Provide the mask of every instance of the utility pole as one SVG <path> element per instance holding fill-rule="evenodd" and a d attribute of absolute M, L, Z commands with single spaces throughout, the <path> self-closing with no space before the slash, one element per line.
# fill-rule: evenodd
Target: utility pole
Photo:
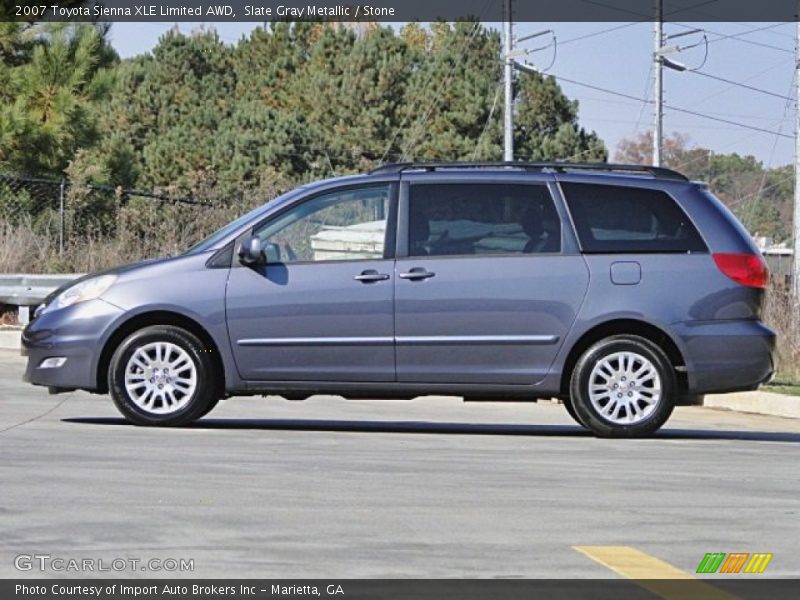
<path fill-rule="evenodd" d="M 795 76 L 796 93 L 795 126 L 794 189 L 793 234 L 793 286 L 795 310 L 800 303 L 800 19 L 796 19 Z M 798 16 L 800 16 L 800 0 L 798 0 Z"/>
<path fill-rule="evenodd" d="M 505 94 L 504 117 L 504 161 L 514 161 L 513 135 L 513 58 L 512 54 L 513 50 L 512 25 L 512 0 L 505 0 L 504 43 L 504 80 Z"/>
<path fill-rule="evenodd" d="M 663 129 L 663 63 L 661 54 L 664 43 L 663 28 L 662 0 L 655 0 L 656 4 L 656 11 L 654 23 L 654 52 L 653 56 L 655 77 L 654 97 L 655 105 L 653 140 L 653 157 L 652 162 L 653 166 L 660 167 L 662 163 Z"/>

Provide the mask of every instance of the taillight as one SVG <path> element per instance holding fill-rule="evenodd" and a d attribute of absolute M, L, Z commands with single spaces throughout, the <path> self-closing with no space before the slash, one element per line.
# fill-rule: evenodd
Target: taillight
<path fill-rule="evenodd" d="M 756 255 L 744 253 L 715 253 L 712 255 L 717 266 L 722 273 L 734 281 L 744 286 L 756 288 L 765 288 L 768 281 L 768 269 L 762 257 Z"/>

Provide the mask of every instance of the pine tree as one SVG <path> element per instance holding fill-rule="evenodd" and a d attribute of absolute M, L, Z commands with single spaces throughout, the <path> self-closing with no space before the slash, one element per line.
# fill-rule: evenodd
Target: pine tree
<path fill-rule="evenodd" d="M 79 149 L 90 147 L 98 141 L 97 119 L 93 108 L 95 103 L 106 96 L 113 83 L 113 67 L 118 59 L 106 40 L 107 27 L 101 25 L 57 23 L 42 28 L 37 39 L 27 41 L 18 37 L 23 34 L 20 27 L 4 27 L 4 60 L 0 66 L 0 168 L 8 171 L 59 177 Z"/>
<path fill-rule="evenodd" d="M 603 162 L 607 160 L 607 150 L 595 132 L 589 133 L 578 124 L 578 102 L 567 98 L 563 93 L 555 78 L 537 73 L 526 73 L 519 75 L 516 103 L 515 128 L 515 157 L 524 160 L 566 160 L 586 162 L 599 161 Z"/>

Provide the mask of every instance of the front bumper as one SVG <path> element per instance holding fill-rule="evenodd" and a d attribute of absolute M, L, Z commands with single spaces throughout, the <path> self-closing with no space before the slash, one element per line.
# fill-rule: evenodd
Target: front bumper
<path fill-rule="evenodd" d="M 29 358 L 23 380 L 29 383 L 52 388 L 97 390 L 97 367 L 104 344 L 113 330 L 113 324 L 124 314 L 121 309 L 100 299 L 96 299 L 40 315 L 25 328 L 22 334 L 22 355 Z M 66 358 L 61 366 L 53 368 L 42 368 L 42 364 L 47 358 Z"/>
<path fill-rule="evenodd" d="M 754 390 L 771 379 L 774 373 L 774 355 L 776 334 L 759 320 L 731 320 L 724 321 L 684 322 L 672 326 L 682 343 L 686 360 L 689 392 L 693 394 L 719 393 Z"/>

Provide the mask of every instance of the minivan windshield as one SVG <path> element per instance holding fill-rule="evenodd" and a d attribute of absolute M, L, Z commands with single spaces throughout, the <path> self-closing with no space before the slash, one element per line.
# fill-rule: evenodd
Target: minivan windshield
<path fill-rule="evenodd" d="M 265 211 L 267 207 L 284 201 L 296 195 L 304 186 L 281 195 L 260 206 L 257 207 L 219 229 L 204 239 L 195 244 L 185 251 L 184 255 L 200 254 L 214 247 L 218 242 L 226 237 L 255 218 L 259 214 Z"/>
<path fill-rule="evenodd" d="M 259 213 L 264 210 L 264 206 L 262 205 L 243 215 L 219 229 L 204 239 L 189 248 L 184 254 L 188 255 L 201 253 L 213 247 L 217 242 L 245 224 Z"/>

